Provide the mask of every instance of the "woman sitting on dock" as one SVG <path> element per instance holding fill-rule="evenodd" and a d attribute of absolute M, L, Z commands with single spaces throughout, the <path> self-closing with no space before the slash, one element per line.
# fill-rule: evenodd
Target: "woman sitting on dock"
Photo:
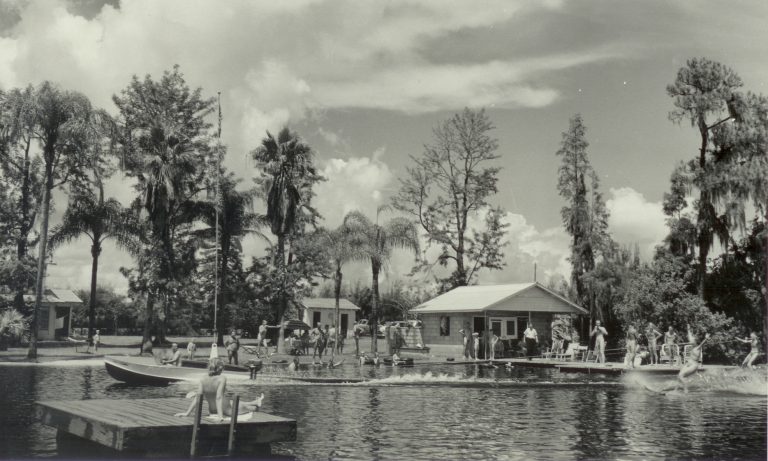
<path fill-rule="evenodd" d="M 224 416 L 232 416 L 232 404 L 229 398 L 225 398 L 226 386 L 226 377 L 221 375 L 224 368 L 224 362 L 219 357 L 209 360 L 208 375 L 201 380 L 198 387 L 197 395 L 202 395 L 208 403 L 209 412 L 212 417 L 215 414 L 218 420 L 223 420 Z M 263 392 L 260 397 L 251 401 L 239 403 L 238 414 L 256 411 L 261 407 L 264 396 Z M 191 415 L 194 410 L 197 402 L 193 401 L 188 410 L 183 413 L 178 413 L 174 416 L 183 417 Z"/>

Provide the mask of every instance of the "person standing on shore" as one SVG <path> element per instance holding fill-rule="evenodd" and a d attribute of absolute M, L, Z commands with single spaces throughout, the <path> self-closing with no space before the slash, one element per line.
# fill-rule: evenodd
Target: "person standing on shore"
<path fill-rule="evenodd" d="M 226 340 L 225 345 L 227 351 L 229 364 L 233 363 L 238 366 L 238 353 L 240 345 L 239 340 L 236 336 L 235 330 L 231 330 L 230 337 Z"/>
<path fill-rule="evenodd" d="M 93 337 L 94 348 L 94 352 L 98 351 L 98 349 L 100 342 L 100 336 L 99 331 L 97 328 Z"/>
<path fill-rule="evenodd" d="M 189 360 L 193 360 L 197 348 L 193 338 L 189 340 L 187 347 L 187 352 L 188 358 Z"/>
<path fill-rule="evenodd" d="M 597 357 L 598 362 L 604 364 L 606 360 L 605 357 L 605 337 L 607 337 L 607 330 L 601 326 L 601 321 L 596 319 L 595 325 L 590 335 L 595 337 L 595 343 L 594 350 Z"/>
<path fill-rule="evenodd" d="M 531 323 L 529 324 L 524 332 L 524 337 L 526 348 L 526 354 L 529 362 L 535 354 L 538 341 L 538 335 L 536 330 Z"/>

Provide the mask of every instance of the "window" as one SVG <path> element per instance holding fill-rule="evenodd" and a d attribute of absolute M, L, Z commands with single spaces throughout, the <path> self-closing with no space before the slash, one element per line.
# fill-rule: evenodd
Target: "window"
<path fill-rule="evenodd" d="M 513 317 L 501 317 L 497 318 L 495 317 L 490 319 L 491 327 L 494 333 L 502 339 L 518 339 L 517 330 L 517 318 Z"/>
<path fill-rule="evenodd" d="M 450 317 L 448 316 L 441 316 L 440 319 L 440 336 L 450 336 Z"/>

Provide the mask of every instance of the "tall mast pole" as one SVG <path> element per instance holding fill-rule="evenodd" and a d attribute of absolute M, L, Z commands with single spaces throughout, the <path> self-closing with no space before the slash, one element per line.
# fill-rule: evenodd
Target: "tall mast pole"
<path fill-rule="evenodd" d="M 217 317 L 219 289 L 219 213 L 220 201 L 220 170 L 221 148 L 221 132 L 222 116 L 220 98 L 220 90 L 217 95 L 218 111 L 218 123 L 217 136 L 216 159 L 215 186 L 215 251 L 214 290 L 214 338 L 216 338 L 218 333 L 218 321 Z"/>

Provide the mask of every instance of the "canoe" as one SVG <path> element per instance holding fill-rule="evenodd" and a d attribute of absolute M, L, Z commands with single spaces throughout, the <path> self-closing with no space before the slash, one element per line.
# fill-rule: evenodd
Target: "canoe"
<path fill-rule="evenodd" d="M 127 356 L 123 357 L 107 356 L 105 360 L 105 367 L 108 373 L 115 379 L 130 384 L 163 386 L 173 382 L 188 381 L 198 381 L 207 374 L 206 370 L 194 367 L 186 366 L 180 367 L 156 364 L 153 358 L 147 357 L 133 357 Z M 225 371 L 222 375 L 248 379 L 250 375 L 248 368 L 242 367 L 244 371 Z"/>

